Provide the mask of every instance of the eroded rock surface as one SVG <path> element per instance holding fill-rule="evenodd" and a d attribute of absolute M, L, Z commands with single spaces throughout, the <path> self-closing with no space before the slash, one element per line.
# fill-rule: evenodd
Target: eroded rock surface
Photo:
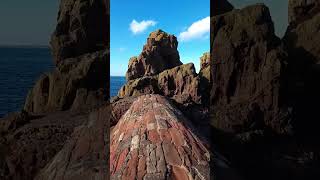
<path fill-rule="evenodd" d="M 291 25 L 298 24 L 301 22 L 305 21 L 305 20 L 310 18 L 316 14 L 319 13 L 320 7 L 320 2 L 317 0 L 289 0 L 288 14 L 289 18 L 289 22 Z"/>
<path fill-rule="evenodd" d="M 57 19 L 57 25 L 55 30 L 51 38 L 51 45 L 54 58 L 54 62 L 57 64 L 67 58 L 77 57 L 77 56 L 102 50 L 107 48 L 109 43 L 109 36 L 107 32 L 109 32 L 108 26 L 109 20 L 109 15 L 107 10 L 109 5 L 106 0 L 62 0 L 60 4 L 59 11 Z"/>
<path fill-rule="evenodd" d="M 127 80 L 131 80 L 145 76 L 155 75 L 167 69 L 170 69 L 174 67 L 178 66 L 182 64 L 180 60 L 179 54 L 177 50 L 178 45 L 177 38 L 173 35 L 168 34 L 161 30 L 157 30 L 150 33 L 146 44 L 145 44 L 141 53 L 138 57 L 132 57 L 129 62 L 128 69 L 126 76 Z"/>
<path fill-rule="evenodd" d="M 212 80 L 211 103 L 213 111 L 212 124 L 219 129 L 229 132 L 244 132 L 253 129 L 260 129 L 268 126 L 279 132 L 284 132 L 286 127 L 281 121 L 280 102 L 281 95 L 280 94 L 281 76 L 283 64 L 287 57 L 285 52 L 281 46 L 280 41 L 275 35 L 272 20 L 268 8 L 260 4 L 237 10 L 218 16 L 212 18 L 212 23 L 214 31 L 213 37 L 214 37 L 212 57 L 213 61 L 211 71 Z"/>
<path fill-rule="evenodd" d="M 162 72 L 157 75 L 151 76 L 147 76 L 133 80 L 129 81 L 119 90 L 118 95 L 120 97 L 138 96 L 144 94 L 160 94 L 168 97 L 172 97 L 174 99 L 178 102 L 182 103 L 183 102 L 192 102 L 201 103 L 201 95 L 199 87 L 200 80 L 195 71 L 194 65 L 191 63 L 188 64 L 185 64 Z"/>
<path fill-rule="evenodd" d="M 107 51 L 101 51 L 90 54 L 86 54 L 79 57 L 66 59 L 58 65 L 56 69 L 52 72 L 42 75 L 33 88 L 29 93 L 25 103 L 24 109 L 28 112 L 37 113 L 43 113 L 72 109 L 76 110 L 90 108 L 103 104 L 106 94 L 107 62 Z"/>
<path fill-rule="evenodd" d="M 181 112 L 174 107 L 163 97 L 159 95 L 145 95 L 139 97 L 132 105 L 111 132 L 110 139 L 110 167 L 111 179 L 182 179 L 210 179 L 210 167 L 209 169 L 210 153 L 206 147 L 199 138 L 197 138 L 188 120 L 183 116 Z"/>
<path fill-rule="evenodd" d="M 43 117 L 34 117 L 23 112 L 18 114 L 11 115 L 0 120 L 2 122 L 6 122 L 0 124 L 1 137 L 0 140 L 0 179 L 33 179 L 37 172 L 47 164 L 61 149 L 66 141 L 73 131 L 74 128 L 82 124 L 86 120 L 87 116 L 86 114 L 82 114 L 70 112 L 57 112 L 49 114 Z M 6 126 L 7 122 L 11 122 L 10 126 Z"/>
<path fill-rule="evenodd" d="M 104 180 L 109 178 L 108 167 L 108 163 L 109 159 L 108 155 L 109 151 L 109 136 L 110 130 L 109 126 L 110 110 L 110 106 L 104 106 L 90 113 L 84 123 L 77 127 L 72 134 L 70 139 L 65 144 L 61 150 L 54 157 L 38 174 L 35 179 L 40 180 L 59 180 L 63 179 L 74 180 L 83 179 Z"/>

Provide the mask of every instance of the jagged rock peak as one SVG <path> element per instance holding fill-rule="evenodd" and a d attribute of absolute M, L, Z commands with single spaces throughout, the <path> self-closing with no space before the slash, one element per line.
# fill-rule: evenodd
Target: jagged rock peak
<path fill-rule="evenodd" d="M 180 60 L 179 54 L 177 49 L 178 45 L 178 42 L 176 37 L 165 32 L 159 29 L 150 33 L 146 43 L 143 47 L 143 50 L 139 56 L 130 58 L 126 75 L 127 80 L 131 80 L 145 76 L 155 75 L 165 70 L 178 66 L 182 64 Z"/>

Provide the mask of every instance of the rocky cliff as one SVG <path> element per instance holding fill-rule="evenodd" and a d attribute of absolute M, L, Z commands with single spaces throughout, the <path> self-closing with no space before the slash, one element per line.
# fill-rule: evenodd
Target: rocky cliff
<path fill-rule="evenodd" d="M 242 9 L 224 12 L 211 17 L 211 65 L 212 89 L 211 87 L 210 119 L 212 127 L 212 143 L 219 148 L 221 153 L 237 168 L 245 179 L 312 179 L 319 176 L 319 168 L 315 165 L 319 163 L 319 144 L 315 140 L 318 136 L 317 110 L 316 105 L 319 99 L 318 92 L 319 88 L 318 83 L 319 72 L 317 68 L 319 53 L 316 45 L 319 33 L 316 29 L 318 21 L 319 9 L 319 1 L 301 1 L 289 0 L 289 26 L 283 39 L 278 38 L 274 33 L 274 26 L 268 8 L 262 4 L 251 5 Z"/>
<path fill-rule="evenodd" d="M 60 179 L 106 179 L 106 173 L 108 158 L 106 152 L 109 134 L 109 124 L 110 107 L 106 105 L 109 94 L 107 80 L 109 69 L 109 3 L 104 0 L 62 0 L 60 5 L 56 29 L 52 35 L 51 46 L 54 61 L 56 65 L 55 69 L 51 72 L 46 73 L 41 76 L 29 93 L 22 111 L 17 113 L 11 114 L 0 120 L 0 179 Z"/>

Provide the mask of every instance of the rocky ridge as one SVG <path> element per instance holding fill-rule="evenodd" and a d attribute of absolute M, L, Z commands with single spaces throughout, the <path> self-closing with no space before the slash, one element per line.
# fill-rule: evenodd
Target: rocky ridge
<path fill-rule="evenodd" d="M 210 153 L 202 142 L 196 136 L 188 123 L 190 123 L 177 108 L 176 108 L 165 98 L 159 95 L 144 95 L 137 98 L 115 126 L 111 132 L 110 153 L 110 167 L 111 179 L 190 179 L 209 179 L 210 173 L 209 160 L 210 162 Z"/>

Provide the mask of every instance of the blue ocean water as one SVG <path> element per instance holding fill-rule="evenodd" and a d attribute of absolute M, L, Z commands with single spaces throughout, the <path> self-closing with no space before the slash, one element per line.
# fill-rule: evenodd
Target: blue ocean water
<path fill-rule="evenodd" d="M 0 71 L 0 117 L 2 117 L 9 112 L 13 112 L 21 110 L 28 92 L 42 73 L 50 71 L 54 66 L 52 61 L 50 49 L 46 47 L 0 47 L 0 64 L 1 62 Z"/>
<path fill-rule="evenodd" d="M 126 79 L 125 77 L 115 76 L 111 76 L 110 79 L 110 95 L 111 97 L 116 96 L 121 87 L 126 83 Z"/>

